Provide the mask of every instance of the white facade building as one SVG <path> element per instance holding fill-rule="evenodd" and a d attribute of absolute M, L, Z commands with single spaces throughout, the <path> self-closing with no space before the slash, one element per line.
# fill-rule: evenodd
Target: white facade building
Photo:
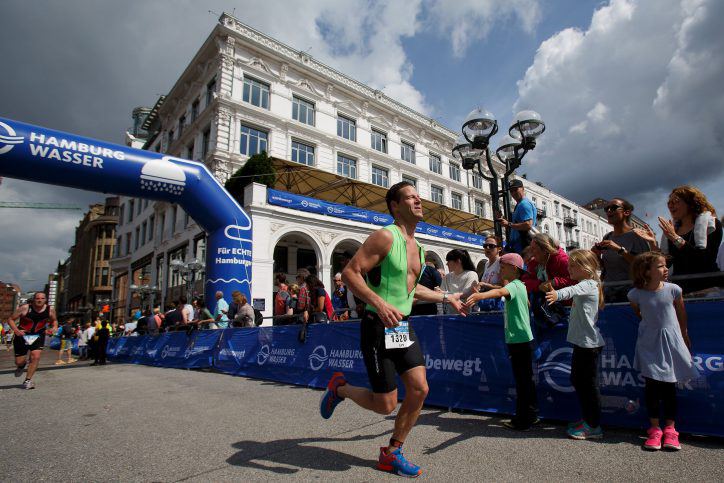
<path fill-rule="evenodd" d="M 245 25 L 225 13 L 167 96 L 160 98 L 143 126 L 150 131 L 148 139 L 139 139 L 128 133 L 127 144 L 204 162 L 221 182 L 226 180 L 254 154 L 265 150 L 273 158 L 307 166 L 301 168 L 327 173 L 339 184 L 346 178 L 386 188 L 404 179 L 414 183 L 426 204 L 427 221 L 470 232 L 491 228 L 492 209 L 487 183 L 461 168 L 451 154 L 457 133 L 312 58 Z M 264 302 L 264 315 L 271 315 L 273 276 L 277 271 L 293 276 L 299 268 L 314 264 L 319 270 L 320 278 L 329 289 L 341 252 L 356 249 L 377 226 L 293 210 L 268 204 L 265 186 L 254 184 L 246 187 L 245 206 L 253 221 L 252 299 Z M 131 283 L 157 285 L 166 304 L 185 291 L 183 280 L 169 269 L 169 260 L 204 259 L 205 245 L 204 233 L 178 206 L 122 197 L 116 257 L 113 261 L 115 312 L 121 316 L 140 301 L 132 300 L 127 288 Z M 481 246 L 430 236 L 419 236 L 421 243 L 438 257 L 441 267 L 449 249 L 466 248 L 477 265 L 484 261 Z M 586 218 L 581 208 L 543 188 L 527 182 L 538 206 L 556 201 Z M 383 199 L 359 207 L 385 212 Z M 317 198 L 325 189 L 324 185 L 298 193 Z M 587 243 L 588 238 L 577 233 L 574 239 Z M 200 283 L 194 289 L 203 293 Z"/>

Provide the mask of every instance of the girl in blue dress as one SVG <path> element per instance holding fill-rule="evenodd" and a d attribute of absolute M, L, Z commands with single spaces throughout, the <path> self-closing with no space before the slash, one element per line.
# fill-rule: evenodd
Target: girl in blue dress
<path fill-rule="evenodd" d="M 691 345 L 687 330 L 687 318 L 681 289 L 678 285 L 666 282 L 668 270 L 664 256 L 656 252 L 647 252 L 637 256 L 632 263 L 631 271 L 634 287 L 628 294 L 628 298 L 634 311 L 641 319 L 638 331 L 634 367 L 645 377 L 645 394 L 646 406 L 651 425 L 647 433 L 648 437 L 643 448 L 650 450 L 661 449 L 663 440 L 663 448 L 679 451 L 680 446 L 675 424 L 677 408 L 676 393 L 676 382 L 683 382 L 698 377 L 690 352 Z M 659 422 L 662 408 L 665 425 L 662 432 Z"/>

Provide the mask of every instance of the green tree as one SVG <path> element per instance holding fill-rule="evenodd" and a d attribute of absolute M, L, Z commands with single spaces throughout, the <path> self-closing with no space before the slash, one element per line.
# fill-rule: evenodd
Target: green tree
<path fill-rule="evenodd" d="M 246 186 L 253 182 L 264 184 L 269 188 L 273 188 L 276 180 L 276 174 L 271 159 L 264 150 L 262 152 L 251 156 L 242 167 L 235 172 L 225 183 L 225 187 L 229 193 L 243 205 L 244 201 L 243 193 Z"/>

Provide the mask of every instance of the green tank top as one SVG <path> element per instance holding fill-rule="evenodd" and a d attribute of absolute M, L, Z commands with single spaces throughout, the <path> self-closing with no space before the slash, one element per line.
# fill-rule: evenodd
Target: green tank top
<path fill-rule="evenodd" d="M 416 287 L 422 274 L 425 261 L 424 248 L 416 241 L 420 258 L 420 273 L 411 292 L 407 294 L 407 274 L 408 270 L 406 242 L 404 237 L 397 225 L 391 224 L 383 228 L 393 233 L 393 242 L 389 252 L 379 265 L 367 274 L 367 286 L 374 292 L 405 315 L 410 315 Z M 367 303 L 367 310 L 376 312 L 375 308 Z"/>

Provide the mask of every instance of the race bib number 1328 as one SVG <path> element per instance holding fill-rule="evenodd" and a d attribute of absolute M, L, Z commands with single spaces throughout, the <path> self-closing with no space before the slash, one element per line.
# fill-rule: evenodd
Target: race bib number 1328
<path fill-rule="evenodd" d="M 409 325 L 407 321 L 400 321 L 398 326 L 393 328 L 385 328 L 385 347 L 389 349 L 407 348 L 415 342 L 411 340 L 409 330 Z"/>

